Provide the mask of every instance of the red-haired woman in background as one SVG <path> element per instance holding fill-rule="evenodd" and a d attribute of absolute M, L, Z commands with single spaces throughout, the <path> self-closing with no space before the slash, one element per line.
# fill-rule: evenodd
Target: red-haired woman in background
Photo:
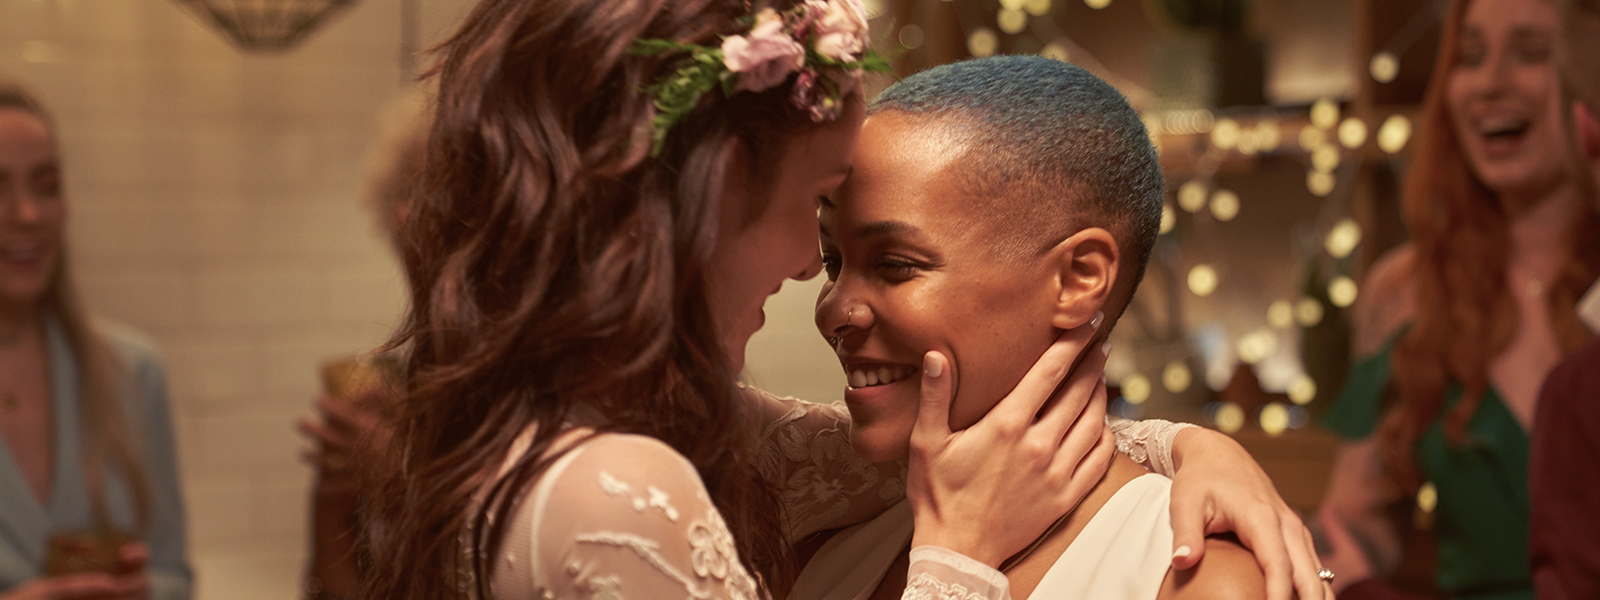
<path fill-rule="evenodd" d="M 23 88 L 0 81 L 0 438 L 0 558 L 0 599 L 99 598 L 175 600 L 188 598 L 191 578 L 185 551 L 184 521 L 162 368 L 154 350 L 135 335 L 93 322 L 80 304 L 69 273 L 63 236 L 67 209 L 54 128 L 41 104 Z"/>
<path fill-rule="evenodd" d="M 1433 530 L 1439 549 L 1437 588 L 1456 598 L 1533 598 L 1527 543 L 1529 534 L 1528 439 L 1541 383 L 1560 358 L 1591 336 L 1573 309 L 1594 280 L 1600 260 L 1600 232 L 1595 211 L 1569 170 L 1556 64 L 1557 8 L 1548 0 L 1466 0 L 1453 3 L 1448 14 L 1439 59 L 1425 103 L 1415 157 L 1404 188 L 1403 210 L 1413 240 L 1379 260 L 1368 274 L 1356 312 L 1355 350 L 1362 356 L 1325 423 L 1347 440 L 1338 457 L 1321 518 L 1337 551 L 1324 559 L 1353 598 L 1381 586 L 1375 580 L 1394 570 L 1403 554 L 1401 528 L 1384 510 L 1427 489 L 1437 497 Z"/>

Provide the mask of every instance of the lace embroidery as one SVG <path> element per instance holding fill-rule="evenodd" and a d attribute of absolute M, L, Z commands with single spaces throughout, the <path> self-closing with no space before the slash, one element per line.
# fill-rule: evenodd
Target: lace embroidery
<path fill-rule="evenodd" d="M 757 597 L 757 588 L 753 579 L 739 561 L 732 536 L 720 514 L 712 507 L 708 507 L 705 517 L 691 522 L 687 538 L 692 548 L 691 563 L 696 576 L 722 581 L 729 597 L 734 600 L 752 600 Z M 661 553 L 658 542 L 634 534 L 603 531 L 575 536 L 577 543 L 595 544 L 628 549 L 646 563 L 671 579 L 680 583 L 692 598 L 712 598 L 711 590 L 697 586 L 694 578 L 671 564 Z M 567 572 L 577 578 L 582 569 L 575 563 L 569 563 Z M 602 596 L 595 590 L 595 597 L 621 597 L 616 595 Z M 591 578 L 589 584 L 597 580 Z"/>
<path fill-rule="evenodd" d="M 943 582 L 925 573 L 920 573 L 913 576 L 907 583 L 902 600 L 989 600 L 986 596 L 968 589 L 960 584 Z"/>
<path fill-rule="evenodd" d="M 1118 450 L 1156 473 L 1170 478 L 1175 475 L 1172 454 L 1172 444 L 1178 432 L 1195 425 L 1184 423 L 1175 423 L 1154 419 L 1135 421 L 1109 416 L 1105 419 L 1115 438 Z"/>
<path fill-rule="evenodd" d="M 709 590 L 698 587 L 690 577 L 669 563 L 660 553 L 658 543 L 634 534 L 611 532 L 597 532 L 589 534 L 581 534 L 575 537 L 577 542 L 603 545 L 631 550 L 634 554 L 661 573 L 683 585 L 693 598 L 711 598 Z M 568 563 L 568 573 L 576 577 L 583 571 L 577 562 Z"/>
<path fill-rule="evenodd" d="M 646 486 L 647 497 L 638 497 L 632 496 L 632 488 L 629 484 L 618 479 L 607 472 L 601 471 L 598 476 L 601 488 L 608 494 L 630 500 L 635 512 L 642 512 L 647 508 L 656 508 L 670 521 L 677 522 L 680 514 L 678 510 L 671 505 L 669 495 L 654 486 Z"/>
<path fill-rule="evenodd" d="M 891 501 L 904 497 L 905 479 L 904 468 L 893 476 L 884 477 L 877 466 L 858 457 L 850 444 L 850 418 L 844 406 L 806 403 L 792 398 L 781 398 L 752 389 L 770 400 L 790 406 L 788 412 L 768 425 L 762 432 L 756 458 L 757 471 L 766 479 L 779 485 L 781 500 L 786 509 L 790 536 L 818 530 L 840 518 L 849 510 L 852 499 L 863 497 L 876 489 L 878 498 Z"/>

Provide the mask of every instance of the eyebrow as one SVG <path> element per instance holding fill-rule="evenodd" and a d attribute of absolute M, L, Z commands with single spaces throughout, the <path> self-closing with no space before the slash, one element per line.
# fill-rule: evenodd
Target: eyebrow
<path fill-rule="evenodd" d="M 898 221 L 879 221 L 865 224 L 857 228 L 853 233 L 859 237 L 867 237 L 880 235 L 901 234 L 915 235 L 921 233 L 920 229 L 910 224 Z"/>

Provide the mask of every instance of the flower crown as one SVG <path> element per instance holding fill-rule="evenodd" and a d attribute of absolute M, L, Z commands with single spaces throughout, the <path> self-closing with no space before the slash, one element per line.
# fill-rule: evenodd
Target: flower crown
<path fill-rule="evenodd" d="M 653 97 L 656 110 L 651 157 L 660 154 L 669 130 L 697 106 L 701 96 L 719 86 L 726 97 L 742 91 L 760 92 L 783 83 L 797 71 L 790 99 L 794 106 L 808 113 L 813 122 L 831 121 L 839 116 L 846 87 L 827 72 L 884 72 L 892 69 L 886 60 L 867 48 L 868 24 L 861 0 L 807 0 L 781 13 L 767 6 L 746 19 L 752 26 L 747 34 L 726 37 L 719 48 L 655 39 L 636 40 L 629 47 L 630 54 L 647 56 L 688 53 L 674 71 L 642 90 Z"/>

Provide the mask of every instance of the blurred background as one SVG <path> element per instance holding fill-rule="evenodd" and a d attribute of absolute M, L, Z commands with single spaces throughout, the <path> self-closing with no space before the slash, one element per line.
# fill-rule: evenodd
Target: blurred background
<path fill-rule="evenodd" d="M 80 281 L 92 312 L 149 332 L 166 356 L 199 599 L 295 598 L 305 556 L 310 468 L 298 458 L 307 443 L 292 427 L 318 394 L 320 363 L 369 350 L 387 339 L 404 310 L 403 280 L 377 217 L 361 193 L 384 107 L 401 97 L 426 60 L 417 53 L 437 42 L 472 3 L 467 0 L 6 0 L 0 3 L 0 72 L 35 87 L 56 115 L 72 213 L 69 227 Z M 1322 496 L 1336 439 L 1316 429 L 1315 418 L 1337 392 L 1348 363 L 1346 315 L 1366 264 L 1402 240 L 1396 198 L 1416 109 L 1431 72 L 1443 5 L 1433 0 L 870 0 L 877 48 L 904 74 L 949 61 L 998 53 L 1040 53 L 1084 66 L 1117 86 L 1143 114 L 1161 153 L 1170 188 L 1161 238 L 1143 287 L 1115 335 L 1108 373 L 1121 392 L 1113 413 L 1199 422 L 1235 435 L 1263 462 L 1292 506 L 1311 510 Z M 810 318 L 820 281 L 790 283 L 767 304 L 768 324 L 751 342 L 747 380 L 776 393 L 822 402 L 840 400 L 845 380 Z"/>

